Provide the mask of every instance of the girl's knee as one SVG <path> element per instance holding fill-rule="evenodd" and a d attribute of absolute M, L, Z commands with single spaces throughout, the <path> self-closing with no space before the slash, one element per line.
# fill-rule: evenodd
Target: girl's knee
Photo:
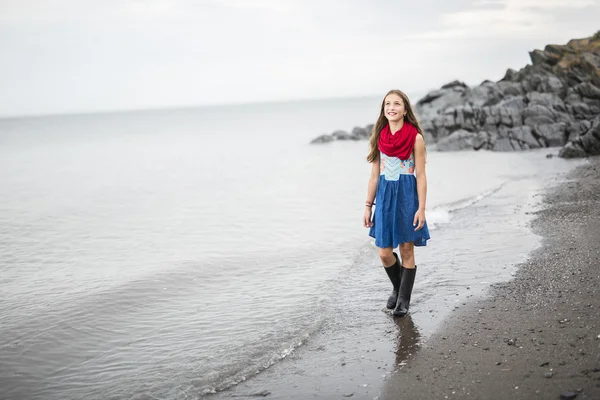
<path fill-rule="evenodd" d="M 388 259 L 394 256 L 394 254 L 392 251 L 392 250 L 387 251 L 383 251 L 379 250 L 379 258 L 383 259 L 381 260 Z"/>
<path fill-rule="evenodd" d="M 402 243 L 404 244 L 400 244 L 399 248 L 401 255 L 403 259 L 413 257 L 414 253 L 414 247 L 412 243 Z"/>
<path fill-rule="evenodd" d="M 391 248 L 380 248 L 379 250 L 379 254 L 380 258 L 388 258 L 393 256 L 393 249 Z"/>
<path fill-rule="evenodd" d="M 396 260 L 396 259 L 393 254 L 393 249 L 391 248 L 380 248 L 379 251 L 379 256 L 381 261 L 384 266 L 388 266 L 393 265 Z"/>

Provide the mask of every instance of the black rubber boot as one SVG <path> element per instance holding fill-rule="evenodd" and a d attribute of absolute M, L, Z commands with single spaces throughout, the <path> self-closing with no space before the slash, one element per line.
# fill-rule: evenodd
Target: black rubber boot
<path fill-rule="evenodd" d="M 399 260 L 398 255 L 394 252 L 394 256 L 396 259 L 396 263 L 389 267 L 384 267 L 385 270 L 389 278 L 393 285 L 393 290 L 391 294 L 388 299 L 386 307 L 393 310 L 396 304 L 401 281 L 402 267 Z"/>
<path fill-rule="evenodd" d="M 409 308 L 411 295 L 413 287 L 416 274 L 416 265 L 414 269 L 402 268 L 402 278 L 398 297 L 396 305 L 393 311 L 393 315 L 402 317 L 407 315 Z"/>

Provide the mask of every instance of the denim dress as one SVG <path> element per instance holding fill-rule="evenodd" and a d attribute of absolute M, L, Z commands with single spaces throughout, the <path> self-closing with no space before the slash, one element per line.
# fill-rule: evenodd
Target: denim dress
<path fill-rule="evenodd" d="M 415 173 L 415 160 L 414 153 L 406 160 L 401 160 L 396 157 L 388 156 L 380 151 L 380 172 L 375 201 L 375 208 L 373 218 L 373 225 L 368 234 L 375 239 L 375 245 L 380 248 L 385 248 L 389 247 L 396 248 L 400 243 L 413 242 L 415 246 L 425 246 L 430 237 L 426 221 L 421 230 L 415 231 L 413 224 L 414 216 L 418 209 L 417 183 Z"/>

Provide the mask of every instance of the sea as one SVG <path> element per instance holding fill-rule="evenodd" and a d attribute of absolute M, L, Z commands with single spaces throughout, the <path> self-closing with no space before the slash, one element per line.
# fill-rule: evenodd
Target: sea
<path fill-rule="evenodd" d="M 285 383 L 290 397 L 324 397 L 347 389 L 350 367 L 341 375 L 329 371 L 351 362 L 348 353 L 377 341 L 377 349 L 395 349 L 395 321 L 384 308 L 391 286 L 378 259 L 377 250 L 362 223 L 370 167 L 367 141 L 341 141 L 316 145 L 308 143 L 321 134 L 373 123 L 378 116 L 381 98 L 367 97 L 155 110 L 0 119 L 0 399 L 182 399 L 225 398 L 254 381 L 269 390 Z M 420 341 L 425 341 L 454 310 L 482 295 L 493 285 L 510 280 L 516 269 L 541 242 L 528 226 L 542 203 L 544 191 L 565 179 L 565 174 L 581 162 L 556 158 L 558 148 L 509 153 L 479 151 L 427 152 L 427 217 L 431 238 L 426 247 L 416 249 L 417 276 L 411 306 L 411 324 Z M 377 360 L 382 370 L 393 370 L 409 356 L 397 351 L 380 351 Z M 373 373 L 363 387 L 372 388 L 365 395 L 376 399 L 379 375 Z"/>

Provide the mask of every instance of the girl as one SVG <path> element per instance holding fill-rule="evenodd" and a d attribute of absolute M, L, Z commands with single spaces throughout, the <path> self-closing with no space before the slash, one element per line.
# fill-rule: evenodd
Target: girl
<path fill-rule="evenodd" d="M 424 246 L 430 237 L 425 218 L 425 210 L 427 186 L 425 168 L 425 145 L 422 130 L 419 125 L 406 94 L 398 90 L 390 90 L 383 100 L 379 117 L 373 129 L 370 140 L 370 152 L 366 160 L 372 164 L 372 170 L 368 185 L 366 207 L 363 219 L 364 226 L 370 228 L 369 235 L 375 239 L 375 244 L 379 249 L 379 255 L 386 272 L 393 285 L 393 290 L 387 302 L 387 309 L 393 309 L 393 316 L 405 316 L 408 312 L 416 271 L 414 252 L 414 246 Z M 400 259 L 392 249 L 399 245 Z M 372 208 L 375 204 L 375 209 L 372 221 Z"/>

